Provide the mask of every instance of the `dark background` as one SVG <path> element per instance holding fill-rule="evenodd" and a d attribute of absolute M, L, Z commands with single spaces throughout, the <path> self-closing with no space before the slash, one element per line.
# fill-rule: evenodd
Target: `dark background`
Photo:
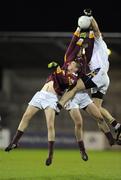
<path fill-rule="evenodd" d="M 9 2 L 5 1 L 0 5 L 0 31 L 72 31 L 73 27 L 75 27 L 78 18 L 81 14 L 84 8 L 90 7 L 93 11 L 93 14 L 97 20 L 100 25 L 101 30 L 105 32 L 121 32 L 121 10 L 120 1 L 99 1 L 101 0 L 95 1 L 86 1 L 82 0 L 78 1 L 69 0 L 61 1 L 57 1 L 52 0 L 50 1 L 46 0 L 42 1 L 38 1 L 16 1 L 18 2 L 10 1 Z"/>

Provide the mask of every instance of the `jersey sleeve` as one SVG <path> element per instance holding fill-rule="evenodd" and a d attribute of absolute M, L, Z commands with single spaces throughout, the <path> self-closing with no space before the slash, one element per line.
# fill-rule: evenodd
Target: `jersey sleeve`
<path fill-rule="evenodd" d="M 71 54 L 75 48 L 76 44 L 79 39 L 80 35 L 80 33 L 75 31 L 72 38 L 70 43 L 68 47 L 64 57 L 64 61 L 66 62 Z"/>
<path fill-rule="evenodd" d="M 66 63 L 73 61 L 77 58 L 77 55 L 80 50 L 80 46 L 81 47 L 83 43 L 83 39 L 81 37 L 76 43 L 74 48 L 73 49 L 73 50 L 69 55 L 65 62 Z"/>

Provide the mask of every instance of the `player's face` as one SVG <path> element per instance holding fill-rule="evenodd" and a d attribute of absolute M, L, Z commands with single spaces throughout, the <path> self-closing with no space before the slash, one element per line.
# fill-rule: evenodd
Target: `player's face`
<path fill-rule="evenodd" d="M 68 71 L 71 73 L 76 73 L 79 69 L 79 68 L 76 62 L 74 61 L 72 61 L 68 66 Z"/>

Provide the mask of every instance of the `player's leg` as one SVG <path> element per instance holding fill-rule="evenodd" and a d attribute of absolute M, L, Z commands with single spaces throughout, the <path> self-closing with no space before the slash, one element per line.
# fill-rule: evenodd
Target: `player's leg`
<path fill-rule="evenodd" d="M 39 109 L 33 106 L 31 106 L 29 105 L 26 110 L 25 113 L 24 113 L 19 125 L 18 129 L 17 129 L 16 133 L 8 147 L 4 150 L 7 151 L 9 151 L 17 147 L 17 145 L 21 137 L 28 126 L 30 121 L 35 114 L 39 111 Z"/>
<path fill-rule="evenodd" d="M 106 118 L 108 119 L 111 124 L 115 129 L 117 133 L 117 137 L 117 139 L 116 137 L 117 141 L 121 133 L 121 127 L 120 123 L 119 123 L 109 114 L 110 113 L 106 111 L 108 110 L 106 110 L 102 108 L 101 109 L 102 105 L 103 97 L 106 93 L 109 86 L 110 81 L 107 73 L 102 72 L 102 74 L 100 71 L 99 76 L 100 77 L 96 76 L 93 79 L 94 83 L 98 84 L 98 86 L 97 86 L 98 88 L 93 88 L 91 89 L 92 97 L 96 105 L 100 110 L 101 114 Z"/>
<path fill-rule="evenodd" d="M 55 135 L 54 121 L 55 119 L 55 110 L 49 107 L 48 106 L 45 110 L 46 122 L 47 122 L 48 136 L 48 152 L 49 150 L 48 154 L 48 158 L 46 160 L 46 165 L 49 166 L 52 162 L 54 150 Z"/>
<path fill-rule="evenodd" d="M 79 110 L 79 108 L 74 108 L 70 110 L 69 113 L 71 117 L 74 122 L 75 126 L 75 134 L 77 142 L 80 141 L 84 140 L 83 139 L 83 120 L 81 114 Z"/>
<path fill-rule="evenodd" d="M 109 122 L 111 125 L 115 120 L 115 118 L 107 111 L 109 110 L 106 110 L 103 106 L 102 108 L 102 104 L 103 100 L 98 98 L 93 98 L 93 101 L 98 108 L 99 108 L 101 113 Z"/>
<path fill-rule="evenodd" d="M 104 133 L 107 138 L 110 145 L 114 145 L 115 143 L 114 139 L 111 133 L 109 128 L 100 112 L 100 111 L 94 103 L 92 103 L 88 105 L 86 109 L 86 110 L 92 117 L 96 119 L 99 127 L 102 132 L 104 132 Z"/>
<path fill-rule="evenodd" d="M 89 160 L 88 159 L 88 156 L 86 152 L 83 140 L 83 120 L 81 114 L 79 110 L 79 108 L 74 108 L 69 111 L 70 115 L 73 120 L 75 124 L 75 132 L 76 140 L 77 140 L 81 155 L 82 159 L 85 161 Z"/>
<path fill-rule="evenodd" d="M 115 118 L 109 113 L 107 109 L 103 108 L 102 105 L 103 100 L 99 98 L 94 97 L 96 98 L 94 98 L 93 96 L 93 101 L 98 108 L 99 108 L 101 113 L 103 116 L 104 117 L 106 118 L 115 130 L 115 131 L 117 134 L 117 135 L 116 139 L 118 144 L 120 145 L 120 140 L 118 140 L 121 133 L 121 124 L 117 122 Z"/>
<path fill-rule="evenodd" d="M 110 114 L 108 110 L 103 107 L 100 107 L 101 114 L 108 120 L 111 125 L 115 120 L 115 118 Z M 95 100 L 94 101 L 95 103 Z"/>

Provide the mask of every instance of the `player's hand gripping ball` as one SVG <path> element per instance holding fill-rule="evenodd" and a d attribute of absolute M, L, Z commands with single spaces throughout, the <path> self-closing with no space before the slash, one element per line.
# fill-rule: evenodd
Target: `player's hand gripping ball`
<path fill-rule="evenodd" d="M 81 16 L 80 18 L 79 16 L 78 22 L 78 26 L 82 29 L 88 29 L 90 26 L 91 22 L 91 18 L 87 16 Z"/>

